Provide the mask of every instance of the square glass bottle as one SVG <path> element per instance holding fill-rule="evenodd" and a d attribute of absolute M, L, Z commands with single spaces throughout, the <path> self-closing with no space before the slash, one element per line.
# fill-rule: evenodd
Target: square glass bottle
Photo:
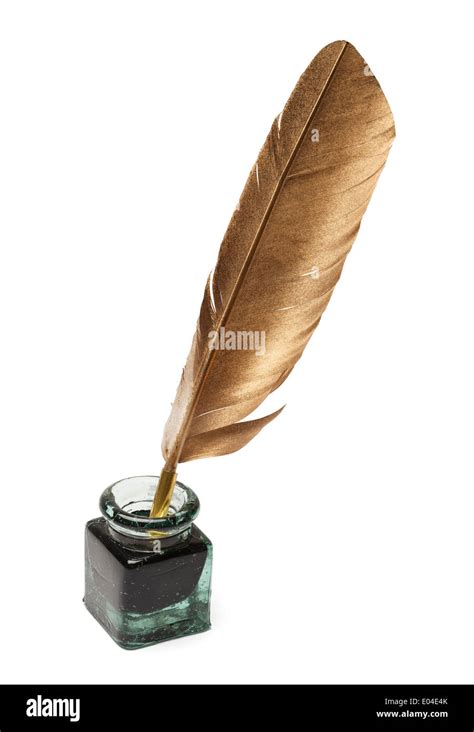
<path fill-rule="evenodd" d="M 162 518 L 150 518 L 149 514 L 158 478 L 154 476 L 138 476 L 117 482 L 104 491 L 100 499 L 101 516 L 86 523 L 85 550 L 85 605 L 90 612 L 120 646 L 127 649 L 136 649 L 170 639 L 201 632 L 210 628 L 210 594 L 212 559 L 212 543 L 193 523 L 199 511 L 199 500 L 193 491 L 177 481 L 168 515 Z"/>

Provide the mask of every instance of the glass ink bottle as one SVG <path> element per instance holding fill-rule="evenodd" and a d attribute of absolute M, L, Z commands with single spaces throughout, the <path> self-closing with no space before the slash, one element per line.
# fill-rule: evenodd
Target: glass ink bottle
<path fill-rule="evenodd" d="M 100 499 L 101 516 L 86 523 L 85 548 L 85 604 L 88 610 L 120 646 L 127 649 L 136 649 L 167 640 L 201 632 L 210 628 L 210 594 L 212 559 L 212 543 L 193 523 L 199 511 L 199 501 L 195 493 L 182 483 L 177 482 L 167 517 L 150 519 L 149 514 L 158 480 L 156 476 L 139 476 L 122 480 L 112 485 L 103 492 Z"/>

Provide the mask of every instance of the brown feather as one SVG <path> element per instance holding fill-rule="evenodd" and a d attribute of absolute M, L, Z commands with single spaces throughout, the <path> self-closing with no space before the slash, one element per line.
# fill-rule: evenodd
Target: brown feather
<path fill-rule="evenodd" d="M 177 464 L 186 460 L 229 453 L 241 448 L 278 414 L 249 422 L 240 422 L 285 380 L 304 350 L 329 301 L 394 138 L 394 126 L 390 108 L 376 80 L 355 48 L 343 41 L 330 44 L 317 55 L 299 81 L 281 115 L 275 121 L 249 177 L 221 246 L 216 267 L 208 281 L 192 346 L 165 430 L 162 444 L 166 470 L 175 470 Z M 266 352 L 258 356 L 254 350 L 209 350 L 209 332 L 224 328 L 226 332 L 264 332 Z"/>

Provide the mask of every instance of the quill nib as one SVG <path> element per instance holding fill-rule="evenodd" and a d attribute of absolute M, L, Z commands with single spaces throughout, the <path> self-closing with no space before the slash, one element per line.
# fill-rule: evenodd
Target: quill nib
<path fill-rule="evenodd" d="M 162 470 L 157 488 L 155 494 L 152 508 L 150 514 L 150 518 L 160 518 L 166 516 L 171 502 L 177 477 L 176 472 L 172 471 Z"/>

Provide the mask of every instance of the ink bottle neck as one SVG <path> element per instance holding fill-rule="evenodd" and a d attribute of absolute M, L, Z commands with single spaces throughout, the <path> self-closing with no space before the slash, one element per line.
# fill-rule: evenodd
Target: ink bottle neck
<path fill-rule="evenodd" d="M 159 476 L 136 476 L 118 481 L 107 488 L 101 495 L 99 504 L 101 512 L 107 522 L 108 529 L 114 541 L 132 550 L 147 553 L 163 554 L 168 549 L 186 541 L 189 537 L 193 522 L 199 512 L 200 504 L 196 494 L 188 487 L 177 481 L 175 487 L 172 500 L 167 515 L 161 518 L 150 518 L 149 514 L 151 509 Z"/>

